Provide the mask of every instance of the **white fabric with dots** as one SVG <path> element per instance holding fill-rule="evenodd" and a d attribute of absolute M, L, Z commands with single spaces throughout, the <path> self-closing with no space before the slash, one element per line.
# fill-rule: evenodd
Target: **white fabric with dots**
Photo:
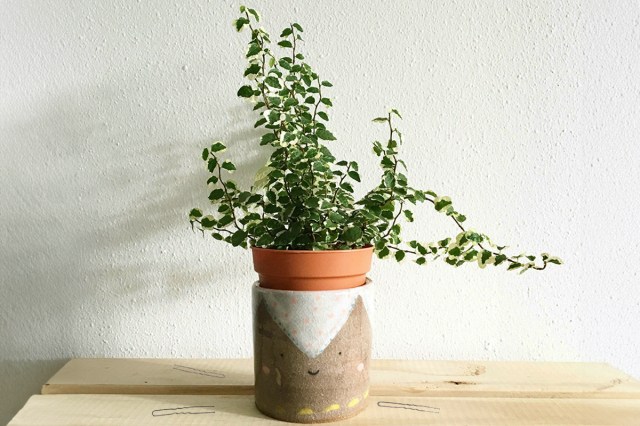
<path fill-rule="evenodd" d="M 371 317 L 372 300 L 371 281 L 367 280 L 365 285 L 351 289 L 330 291 L 285 291 L 260 288 L 257 282 L 254 286 L 254 313 L 261 300 L 265 300 L 267 309 L 274 320 L 297 347 L 310 358 L 314 358 L 320 355 L 337 335 L 348 319 L 357 301 L 358 297 L 362 298 L 367 314 Z"/>

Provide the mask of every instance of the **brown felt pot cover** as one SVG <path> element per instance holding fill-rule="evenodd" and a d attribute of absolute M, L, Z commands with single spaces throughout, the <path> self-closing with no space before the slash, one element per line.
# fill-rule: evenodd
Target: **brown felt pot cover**
<path fill-rule="evenodd" d="M 367 280 L 366 284 L 352 289 L 321 291 L 288 291 L 267 289 L 255 284 L 253 288 L 254 366 L 255 378 L 255 400 L 257 408 L 266 415 L 284 421 L 303 423 L 315 423 L 336 421 L 354 416 L 365 408 L 369 390 L 369 372 L 371 345 L 371 328 L 369 318 L 372 301 L 371 282 Z"/>
<path fill-rule="evenodd" d="M 325 250 L 321 251 L 303 250 L 278 250 L 253 247 L 252 250 L 254 269 L 259 274 L 260 287 L 283 290 L 309 291 L 326 290 L 335 290 L 357 287 L 365 284 L 366 276 L 371 267 L 373 247 L 347 250 Z"/>

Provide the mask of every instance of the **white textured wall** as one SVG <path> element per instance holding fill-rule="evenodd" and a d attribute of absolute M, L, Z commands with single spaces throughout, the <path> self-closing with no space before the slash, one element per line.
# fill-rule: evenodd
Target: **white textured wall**
<path fill-rule="evenodd" d="M 394 106 L 403 112 L 404 151 L 413 184 L 451 195 L 472 226 L 521 251 L 548 251 L 564 258 L 567 265 L 520 276 L 500 270 L 376 262 L 370 276 L 377 282 L 376 357 L 606 361 L 638 377 L 640 337 L 640 194 L 640 11 L 637 1 L 437 1 L 299 2 L 271 0 L 251 4 L 263 12 L 264 24 L 275 35 L 293 18 L 306 28 L 303 51 L 322 77 L 334 81 L 331 128 L 338 137 L 335 153 L 359 160 L 369 186 L 377 173 L 369 142 L 386 134 L 369 120 Z M 249 254 L 191 233 L 185 215 L 194 205 L 204 205 L 206 173 L 199 158 L 202 147 L 214 139 L 224 139 L 241 167 L 239 180 L 250 183 L 265 154 L 256 148 L 251 109 L 234 95 L 242 80 L 246 33 L 237 35 L 231 26 L 239 4 L 214 1 L 54 1 L 0 0 L 0 423 L 6 420 L 69 357 L 246 357 L 251 355 L 249 287 L 254 278 Z M 449 221 L 425 208 L 413 229 L 421 240 L 435 239 L 457 231 Z"/>

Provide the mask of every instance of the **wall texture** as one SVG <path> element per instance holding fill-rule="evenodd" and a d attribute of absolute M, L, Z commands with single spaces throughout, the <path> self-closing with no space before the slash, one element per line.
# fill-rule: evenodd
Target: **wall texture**
<path fill-rule="evenodd" d="M 323 77 L 332 81 L 334 148 L 339 157 L 358 159 L 365 171 L 363 188 L 374 183 L 377 172 L 370 142 L 385 132 L 369 120 L 396 106 L 403 114 L 404 152 L 412 184 L 450 195 L 471 226 L 520 251 L 547 251 L 563 257 L 567 265 L 520 276 L 494 269 L 452 268 L 438 262 L 422 268 L 410 263 L 376 262 L 370 276 L 378 283 L 374 349 L 376 357 L 606 361 L 640 378 L 637 349 L 640 345 L 640 194 L 640 10 L 636 1 L 432 1 L 304 2 L 256 0 L 266 28 L 276 35 L 294 18 L 306 28 L 303 52 Z M 212 1 L 66 1 L 0 0 L 0 423 L 6 422 L 55 370 L 69 357 L 250 357 L 250 285 L 254 279 L 249 254 L 191 233 L 186 216 L 190 207 L 206 205 L 206 173 L 199 158 L 202 147 L 215 139 L 224 139 L 241 168 L 236 178 L 248 185 L 267 154 L 257 149 L 251 109 L 234 95 L 242 83 L 243 55 L 248 35 L 231 29 L 240 3 Z M 410 230 L 423 240 L 438 239 L 457 231 L 450 222 L 425 207 Z"/>

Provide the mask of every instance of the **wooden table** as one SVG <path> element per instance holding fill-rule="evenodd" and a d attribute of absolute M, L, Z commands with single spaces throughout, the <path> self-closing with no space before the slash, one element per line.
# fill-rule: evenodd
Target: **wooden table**
<path fill-rule="evenodd" d="M 364 425 L 510 425 L 640 425 L 640 382 L 605 364 L 590 363 L 418 361 L 376 360 L 372 364 L 369 406 L 362 414 L 339 424 Z M 8 425 L 13 426 L 36 425 L 226 425 L 281 425 L 285 423 L 266 418 L 253 405 L 253 377 L 252 360 L 91 359 L 74 359 L 69 362 L 42 387 L 42 395 L 33 396 Z"/>

